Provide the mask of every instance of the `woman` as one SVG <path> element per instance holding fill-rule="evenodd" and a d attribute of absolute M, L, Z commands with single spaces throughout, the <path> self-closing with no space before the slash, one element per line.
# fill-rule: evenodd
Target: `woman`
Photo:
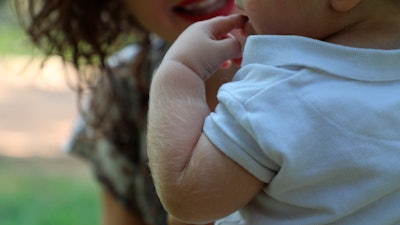
<path fill-rule="evenodd" d="M 79 81 L 76 86 L 81 106 L 81 115 L 69 146 L 70 152 L 86 159 L 92 166 L 97 178 L 103 187 L 104 211 L 103 224 L 166 224 L 166 215 L 155 193 L 148 168 L 144 139 L 145 134 L 149 81 L 154 70 L 168 47 L 187 26 L 194 22 L 220 15 L 232 14 L 234 7 L 233 0 L 71 0 L 17 0 L 17 12 L 33 43 L 44 51 L 46 55 L 60 55 L 64 60 L 72 62 L 79 72 Z M 217 90 L 222 83 L 230 80 L 235 68 L 219 72 L 207 85 L 208 102 L 212 109 L 216 103 L 215 95 Z M 134 43 L 128 47 L 114 55 L 121 47 Z"/>

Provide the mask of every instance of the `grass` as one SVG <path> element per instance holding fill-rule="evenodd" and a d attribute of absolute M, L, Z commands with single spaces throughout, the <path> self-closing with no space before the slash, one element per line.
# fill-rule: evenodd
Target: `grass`
<path fill-rule="evenodd" d="M 0 224 L 11 225 L 69 225 L 73 224 L 80 225 L 90 225 L 99 224 L 100 212 L 100 206 L 98 188 L 92 176 L 82 162 L 78 162 L 70 158 L 64 159 L 53 159 L 31 158 L 20 159 L 0 157 Z"/>

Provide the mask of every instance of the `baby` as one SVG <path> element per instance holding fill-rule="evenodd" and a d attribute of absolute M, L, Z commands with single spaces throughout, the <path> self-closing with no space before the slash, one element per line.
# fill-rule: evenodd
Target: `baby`
<path fill-rule="evenodd" d="M 400 49 L 400 2 L 395 0 L 240 0 L 236 3 L 243 11 L 243 15 L 220 17 L 191 25 L 177 40 L 167 53 L 153 79 L 150 94 L 148 133 L 148 152 L 151 170 L 158 194 L 164 206 L 171 215 L 185 223 L 211 223 L 237 211 L 240 218 L 229 222 L 223 219 L 216 223 L 227 224 L 283 225 L 336 224 L 400 224 Z M 232 80 L 220 88 L 218 96 L 219 104 L 213 113 L 206 104 L 204 83 L 219 68 L 243 56 L 241 68 Z M 241 42 L 230 33 L 251 25 L 255 34 L 248 37 L 243 52 Z"/>

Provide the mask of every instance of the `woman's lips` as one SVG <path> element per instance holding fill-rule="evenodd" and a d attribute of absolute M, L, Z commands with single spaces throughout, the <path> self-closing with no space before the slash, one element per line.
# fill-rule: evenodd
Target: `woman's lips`
<path fill-rule="evenodd" d="M 173 9 L 178 15 L 191 22 L 195 22 L 203 20 L 212 18 L 218 16 L 222 16 L 231 14 L 235 6 L 234 4 L 234 0 L 185 0 Z"/>

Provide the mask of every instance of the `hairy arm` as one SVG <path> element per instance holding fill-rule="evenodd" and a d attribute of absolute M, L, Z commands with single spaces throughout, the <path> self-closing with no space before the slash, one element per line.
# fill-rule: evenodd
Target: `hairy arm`
<path fill-rule="evenodd" d="M 225 61 L 241 56 L 241 47 L 239 41 L 227 34 L 232 30 L 242 28 L 246 20 L 242 16 L 235 15 L 227 17 L 219 17 L 208 21 L 197 23 L 186 30 L 178 39 L 168 52 L 156 73 L 152 83 L 150 94 L 148 130 L 148 151 L 151 170 L 158 194 L 164 206 L 171 215 L 187 223 L 206 223 L 225 216 L 247 204 L 262 187 L 263 183 L 254 177 L 216 148 L 202 132 L 204 120 L 210 111 L 206 101 L 204 83 Z"/>

